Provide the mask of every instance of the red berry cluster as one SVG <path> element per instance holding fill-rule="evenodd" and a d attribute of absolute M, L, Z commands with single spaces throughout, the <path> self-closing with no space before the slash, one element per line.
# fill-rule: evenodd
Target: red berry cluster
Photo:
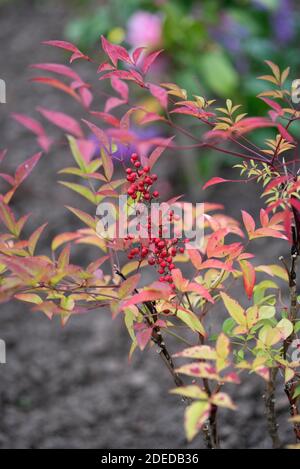
<path fill-rule="evenodd" d="M 177 254 L 185 252 L 185 247 L 179 243 L 179 238 L 166 239 L 162 236 L 166 228 L 163 227 L 163 222 L 161 222 L 158 228 L 158 237 L 153 237 L 151 218 L 149 215 L 147 225 L 148 237 L 147 242 L 138 241 L 138 245 L 130 248 L 127 256 L 130 260 L 135 259 L 141 262 L 147 258 L 149 266 L 156 266 L 157 271 L 160 276 L 158 281 L 170 283 L 171 288 L 175 289 L 172 278 L 171 271 L 175 269 L 174 258 Z M 131 184 L 127 192 L 133 199 L 137 199 L 138 195 L 140 200 L 149 201 L 160 196 L 156 190 L 151 194 L 150 189 L 152 185 L 157 179 L 157 174 L 150 174 L 150 169 L 147 165 L 142 168 L 137 153 L 132 153 L 130 161 L 136 170 L 129 168 L 126 169 L 127 179 Z M 176 219 L 174 213 L 171 209 L 167 214 L 168 221 L 171 222 Z M 125 240 L 131 240 L 135 245 L 137 242 L 130 235 Z"/>
<path fill-rule="evenodd" d="M 128 188 L 127 193 L 133 200 L 137 199 L 139 194 L 139 200 L 149 201 L 153 198 L 159 198 L 159 192 L 155 191 L 151 194 L 150 190 L 152 185 L 157 179 L 157 174 L 150 174 L 150 167 L 146 166 L 142 167 L 141 163 L 137 154 L 133 153 L 130 158 L 133 168 L 126 168 L 127 177 L 127 181 L 131 183 L 130 187 Z"/>

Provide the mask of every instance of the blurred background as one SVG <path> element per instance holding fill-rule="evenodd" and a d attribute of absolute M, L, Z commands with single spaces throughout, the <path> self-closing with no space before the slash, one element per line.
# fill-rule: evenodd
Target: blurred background
<path fill-rule="evenodd" d="M 68 0 L 0 0 L 0 77 L 7 82 L 7 104 L 0 106 L 1 148 L 9 148 L 5 170 L 9 170 L 36 151 L 35 140 L 9 117 L 11 112 L 27 113 L 32 116 L 37 105 L 64 111 L 80 117 L 80 113 L 73 103 L 58 92 L 28 83 L 32 73 L 27 69 L 30 63 L 64 61 L 59 50 L 39 46 L 42 40 L 63 39 L 76 43 L 83 51 L 93 55 L 100 54 L 99 36 L 103 33 L 112 42 L 131 48 L 147 45 L 153 49 L 165 49 L 154 70 L 155 80 L 176 82 L 191 93 L 211 98 L 233 98 L 235 103 L 242 103 L 246 113 L 265 114 L 266 106 L 254 97 L 265 87 L 256 77 L 265 73 L 264 59 L 272 60 L 282 67 L 291 66 L 294 78 L 299 76 L 300 4 L 295 0 Z M 7 365 L 0 365 L 0 448 L 173 448 L 202 447 L 200 439 L 187 446 L 182 426 L 183 406 L 167 392 L 172 386 L 171 379 L 153 351 L 143 354 L 137 353 L 129 365 L 127 357 L 129 342 L 119 317 L 114 321 L 103 311 L 72 319 L 64 329 L 40 314 L 31 313 L 19 304 L 3 304 L 1 308 L 0 337 L 7 343 Z M 167 180 L 170 196 L 184 191 L 191 199 L 223 202 L 229 214 L 239 217 L 241 207 L 255 214 L 259 205 L 258 191 L 253 184 L 219 187 L 201 194 L 201 184 L 216 172 L 223 177 L 231 174 L 232 159 L 203 151 L 173 156 L 172 163 L 163 163 L 159 171 Z M 44 158 L 17 195 L 13 205 L 17 213 L 33 212 L 35 226 L 49 219 L 49 227 L 44 246 L 60 231 L 71 231 L 79 226 L 63 207 L 68 204 L 80 206 L 73 194 L 57 184 L 57 171 L 63 167 L 70 156 L 66 147 L 61 147 Z M 262 384 L 253 377 L 234 393 L 240 409 L 235 413 L 222 412 L 224 423 L 221 432 L 225 447 L 265 447 L 269 444 L 263 419 Z M 278 395 L 278 408 L 285 432 L 284 439 L 290 438 L 289 430 L 285 426 L 286 399 Z M 273 262 L 278 252 L 263 241 L 258 247 L 265 255 L 265 261 Z M 82 250 L 76 260 L 85 262 L 92 254 Z M 95 80 L 89 73 L 85 71 L 87 80 Z M 155 104 L 150 100 L 147 104 L 151 110 Z M 159 132 L 156 126 L 147 132 Z"/>

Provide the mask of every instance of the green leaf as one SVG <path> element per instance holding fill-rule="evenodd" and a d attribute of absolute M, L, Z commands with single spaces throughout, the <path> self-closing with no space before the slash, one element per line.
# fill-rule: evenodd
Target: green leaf
<path fill-rule="evenodd" d="M 232 95 L 237 87 L 239 80 L 238 75 L 227 56 L 222 49 L 215 49 L 217 50 L 212 50 L 203 54 L 199 58 L 199 68 L 201 75 L 209 88 L 214 92 L 222 96 Z"/>
<path fill-rule="evenodd" d="M 207 401 L 208 397 L 207 393 L 202 390 L 199 385 L 186 385 L 188 386 L 184 386 L 173 389 L 169 392 L 172 394 L 177 394 L 194 399 L 197 399 Z"/>
<path fill-rule="evenodd" d="M 77 142 L 75 138 L 69 135 L 67 137 L 68 139 L 71 151 L 74 158 L 79 167 L 82 171 L 86 172 L 86 165 L 85 161 L 80 152 L 78 147 Z"/>
<path fill-rule="evenodd" d="M 110 181 L 112 178 L 113 173 L 114 169 L 113 163 L 111 155 L 109 155 L 105 149 L 101 149 L 101 157 L 103 165 L 104 173 L 108 181 Z"/>
<path fill-rule="evenodd" d="M 176 316 L 187 325 L 193 331 L 199 332 L 202 336 L 206 336 L 206 333 L 204 328 L 202 324 L 198 318 L 193 312 L 180 307 L 178 307 L 177 311 Z"/>
<path fill-rule="evenodd" d="M 297 385 L 294 392 L 293 397 L 293 399 L 295 399 L 299 397 L 300 395 L 300 385 Z"/>
<path fill-rule="evenodd" d="M 294 330 L 295 334 L 299 332 L 300 330 L 300 320 L 298 321 L 297 321 L 294 327 Z"/>
<path fill-rule="evenodd" d="M 244 310 L 237 301 L 231 298 L 230 296 L 223 292 L 220 293 L 220 294 L 226 308 L 231 317 L 236 321 L 236 323 L 244 327 L 247 327 L 247 323 L 245 314 Z"/>
<path fill-rule="evenodd" d="M 276 313 L 276 308 L 273 306 L 264 305 L 259 308 L 259 319 L 269 319 L 274 317 Z"/>
<path fill-rule="evenodd" d="M 227 318 L 223 323 L 222 330 L 226 335 L 231 336 L 234 328 L 236 324 L 236 323 L 233 318 Z"/>
<path fill-rule="evenodd" d="M 188 406 L 185 412 L 185 430 L 188 441 L 191 441 L 197 434 L 209 416 L 210 410 L 210 403 L 206 401 L 198 401 Z"/>
<path fill-rule="evenodd" d="M 293 332 L 293 325 L 291 321 L 285 318 L 282 318 L 278 323 L 276 327 L 280 332 L 283 338 L 285 339 L 290 336 Z"/>
<path fill-rule="evenodd" d="M 82 185 L 74 183 L 72 183 L 64 181 L 57 181 L 61 184 L 79 194 L 88 200 L 96 206 L 98 202 L 97 197 L 90 189 Z"/>
<path fill-rule="evenodd" d="M 96 230 L 96 220 L 88 214 L 78 209 L 73 208 L 69 206 L 66 206 L 66 208 L 76 215 L 81 221 L 94 230 Z"/>

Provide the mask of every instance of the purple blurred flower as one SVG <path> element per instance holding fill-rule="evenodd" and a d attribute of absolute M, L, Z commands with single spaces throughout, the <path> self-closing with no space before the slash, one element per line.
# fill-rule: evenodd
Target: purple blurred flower
<path fill-rule="evenodd" d="M 228 50 L 233 53 L 239 52 L 242 47 L 242 41 L 249 36 L 249 31 L 245 27 L 241 25 L 226 13 L 222 13 L 220 19 L 218 27 L 214 28 L 212 32 L 214 37 L 217 41 L 221 42 L 224 47 Z"/>
<path fill-rule="evenodd" d="M 277 40 L 280 44 L 285 44 L 290 42 L 294 38 L 295 34 L 295 25 L 293 13 L 295 9 L 294 7 L 293 0 L 279 0 L 279 4 L 278 7 L 272 16 L 272 26 L 275 36 Z"/>
<path fill-rule="evenodd" d="M 144 46 L 153 48 L 157 47 L 161 44 L 162 38 L 162 19 L 160 15 L 147 12 L 142 10 L 136 12 L 129 18 L 127 26 L 127 40 L 130 45 L 134 48 Z"/>
<path fill-rule="evenodd" d="M 151 142 L 152 139 L 158 138 L 161 136 L 157 128 L 149 126 L 144 128 L 136 127 L 131 127 L 130 132 L 134 137 L 134 141 L 126 145 L 119 141 L 119 142 L 112 138 L 114 145 L 117 145 L 117 149 L 112 155 L 113 159 L 119 160 L 126 161 L 130 159 L 132 153 L 140 151 L 140 147 L 142 146 L 149 149 L 153 146 Z M 94 142 L 95 148 L 94 153 L 94 157 L 100 151 L 101 145 L 95 135 L 91 134 L 89 138 L 90 141 Z M 149 144 L 147 143 L 149 140 Z"/>
<path fill-rule="evenodd" d="M 222 45 L 228 52 L 232 54 L 235 60 L 236 66 L 240 73 L 245 73 L 248 67 L 247 63 L 243 54 L 243 49 L 242 45 L 243 41 L 249 37 L 249 33 L 248 29 L 240 24 L 236 21 L 229 15 L 223 12 L 220 16 L 220 21 L 217 27 L 211 29 L 211 33 L 213 38 Z"/>

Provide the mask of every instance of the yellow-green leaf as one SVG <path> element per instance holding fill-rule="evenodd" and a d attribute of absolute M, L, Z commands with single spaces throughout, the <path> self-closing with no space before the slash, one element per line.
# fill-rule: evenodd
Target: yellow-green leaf
<path fill-rule="evenodd" d="M 188 441 L 191 441 L 197 434 L 200 430 L 203 425 L 208 418 L 210 413 L 210 406 L 209 402 L 202 401 L 198 401 L 188 406 L 185 412 L 185 431 Z"/>

